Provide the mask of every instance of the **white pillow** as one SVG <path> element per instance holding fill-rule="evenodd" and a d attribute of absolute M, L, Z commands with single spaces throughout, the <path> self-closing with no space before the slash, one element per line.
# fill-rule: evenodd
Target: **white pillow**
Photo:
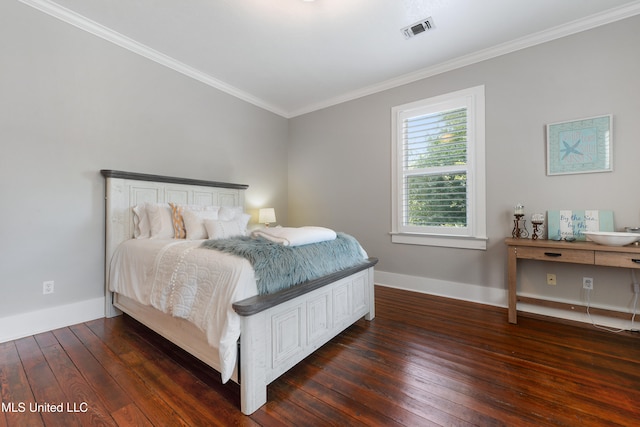
<path fill-rule="evenodd" d="M 219 215 L 218 219 L 225 221 L 230 221 L 235 219 L 239 217 L 243 214 L 243 208 L 240 206 L 231 207 L 227 206 L 222 206 L 219 210 Z"/>
<path fill-rule="evenodd" d="M 186 233 L 186 238 L 191 240 L 206 239 L 207 237 L 207 231 L 204 224 L 204 220 L 218 220 L 218 210 L 202 211 L 193 211 L 187 210 L 183 212 L 182 217 L 184 222 Z"/>
<path fill-rule="evenodd" d="M 216 220 L 205 220 L 204 223 L 209 239 L 223 239 L 233 237 L 246 235 L 247 231 L 247 225 L 251 215 L 245 214 L 241 214 L 238 218 L 230 221 Z"/>
<path fill-rule="evenodd" d="M 146 203 L 141 203 L 132 208 L 134 215 L 133 222 L 134 220 L 134 238 L 139 239 L 149 238 L 151 233 L 150 230 L 150 226 L 146 209 Z"/>
<path fill-rule="evenodd" d="M 174 237 L 174 233 L 171 207 L 165 203 L 146 203 L 145 206 L 150 226 L 150 238 L 154 238 L 161 239 Z"/>

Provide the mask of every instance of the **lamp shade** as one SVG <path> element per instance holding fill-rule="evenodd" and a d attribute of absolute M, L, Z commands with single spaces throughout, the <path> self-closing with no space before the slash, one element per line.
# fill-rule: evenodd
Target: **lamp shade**
<path fill-rule="evenodd" d="M 269 224 L 270 223 L 275 223 L 276 221 L 275 210 L 274 208 L 263 208 L 259 210 L 259 223 Z"/>

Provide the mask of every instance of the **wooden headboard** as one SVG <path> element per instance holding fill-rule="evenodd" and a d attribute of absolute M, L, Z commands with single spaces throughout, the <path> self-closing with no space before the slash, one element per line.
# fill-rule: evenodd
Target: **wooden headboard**
<path fill-rule="evenodd" d="M 105 316 L 110 317 L 118 314 L 112 304 L 112 296 L 108 289 L 106 279 L 111 259 L 117 246 L 124 241 L 133 238 L 134 226 L 132 208 L 138 204 L 146 202 L 159 203 L 167 203 L 172 202 L 185 205 L 220 206 L 244 206 L 244 194 L 249 185 L 183 178 L 108 170 L 100 170 L 101 175 L 105 178 L 105 281 L 106 303 Z"/>

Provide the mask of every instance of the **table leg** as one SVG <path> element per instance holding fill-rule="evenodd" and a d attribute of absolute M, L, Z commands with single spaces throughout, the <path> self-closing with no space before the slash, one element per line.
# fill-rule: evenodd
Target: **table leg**
<path fill-rule="evenodd" d="M 517 324 L 517 249 L 514 247 L 509 247 L 508 250 L 508 319 L 509 323 Z"/>

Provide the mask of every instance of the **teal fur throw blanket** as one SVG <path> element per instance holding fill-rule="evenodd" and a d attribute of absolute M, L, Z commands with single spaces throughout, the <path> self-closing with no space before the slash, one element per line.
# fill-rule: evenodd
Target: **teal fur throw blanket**
<path fill-rule="evenodd" d="M 203 242 L 202 247 L 216 250 L 246 258 L 254 268 L 259 295 L 270 294 L 306 281 L 315 279 L 356 265 L 365 261 L 364 254 L 357 240 L 353 237 L 344 233 L 337 233 L 337 238 L 333 240 L 292 247 L 282 245 L 261 237 L 241 236 L 227 239 L 207 240 Z"/>

